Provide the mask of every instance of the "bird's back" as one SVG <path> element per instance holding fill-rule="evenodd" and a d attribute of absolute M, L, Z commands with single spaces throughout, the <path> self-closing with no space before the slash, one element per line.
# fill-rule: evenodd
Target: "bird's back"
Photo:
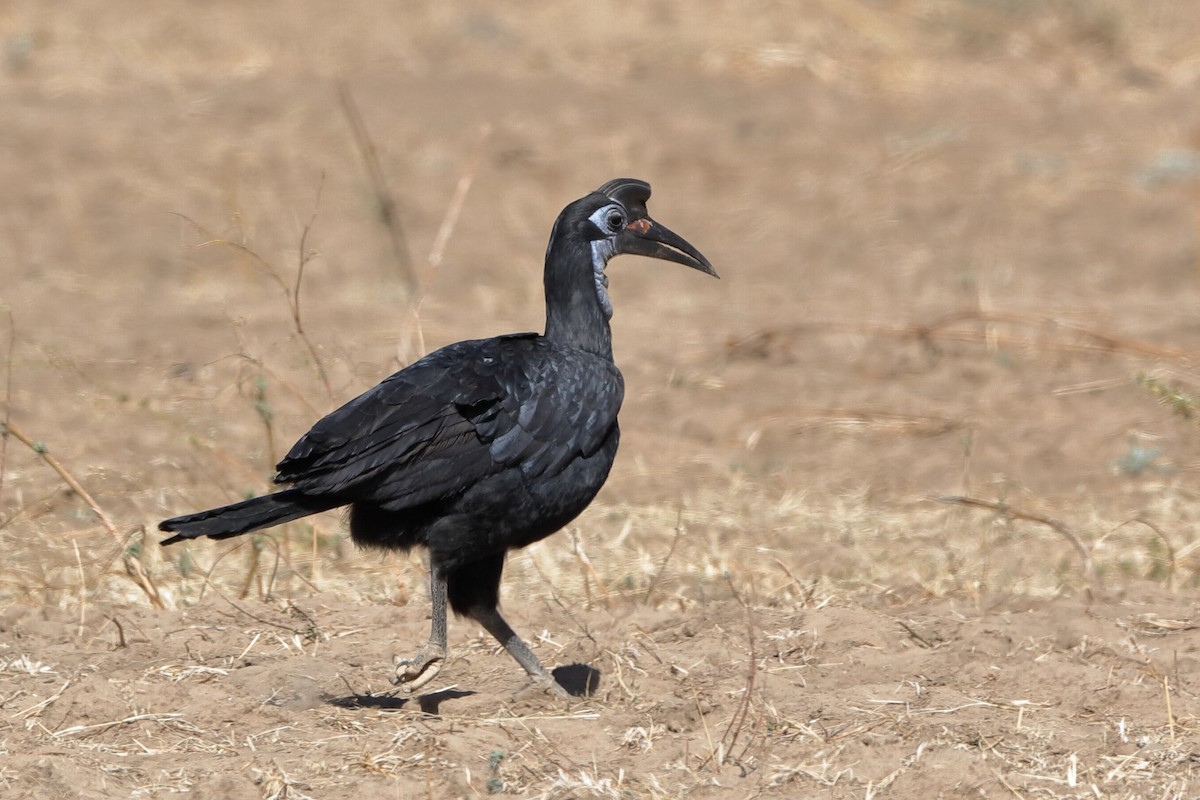
<path fill-rule="evenodd" d="M 616 420 L 623 397 L 623 379 L 611 360 L 557 344 L 534 333 L 455 343 L 430 354 L 322 419 L 297 443 L 278 466 L 277 482 L 289 483 L 306 494 L 336 496 L 350 502 L 371 503 L 391 512 L 461 496 L 484 480 L 510 470 L 521 482 L 562 490 L 560 477 L 575 460 L 588 460 L 608 445 L 614 455 Z M 594 469 L 583 474 L 572 470 L 575 481 L 590 482 Z"/>

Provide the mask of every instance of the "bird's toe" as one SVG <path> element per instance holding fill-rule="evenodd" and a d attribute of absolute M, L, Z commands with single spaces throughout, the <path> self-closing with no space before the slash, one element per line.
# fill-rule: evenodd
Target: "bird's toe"
<path fill-rule="evenodd" d="M 557 698 L 566 702 L 575 702 L 577 698 L 556 682 L 553 682 L 544 688 L 544 691 Z"/>
<path fill-rule="evenodd" d="M 411 658 L 395 659 L 395 674 L 392 680 L 393 685 L 399 686 L 407 692 L 413 692 L 429 683 L 440 671 L 445 659 L 445 654 L 428 648 L 424 648 Z"/>
<path fill-rule="evenodd" d="M 550 675 L 540 676 L 531 676 L 531 682 L 514 694 L 514 700 L 522 695 L 535 693 L 542 694 L 548 694 L 555 698 L 568 703 L 574 702 L 579 699 L 573 695 Z"/>

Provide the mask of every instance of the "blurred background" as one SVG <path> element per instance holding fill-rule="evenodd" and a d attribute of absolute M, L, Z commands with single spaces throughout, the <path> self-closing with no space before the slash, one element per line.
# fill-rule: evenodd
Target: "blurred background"
<path fill-rule="evenodd" d="M 652 214 L 701 248 L 723 281 L 630 257 L 611 266 L 617 360 L 628 382 L 622 455 L 606 491 L 573 533 L 607 587 L 647 587 L 675 543 L 664 595 L 695 599 L 758 575 L 757 592 L 784 601 L 819 583 L 838 591 L 916 597 L 1003 590 L 1053 593 L 1087 583 L 1077 549 L 1049 528 L 929 499 L 956 494 L 1063 519 L 1110 577 L 1157 586 L 1195 581 L 1197 432 L 1187 417 L 1195 374 L 1200 168 L 1200 42 L 1195 4 L 1088 0 L 825 0 L 802 3 L 431 3 L 159 3 L 125 9 L 88 1 L 14 2 L 1 9 L 0 248 L 4 416 L 33 446 L 5 439 L 0 506 L 5 563 L 0 596 L 53 603 L 79 590 L 78 547 L 89 592 L 137 599 L 146 594 L 112 565 L 115 551 L 141 559 L 168 606 L 193 596 L 222 551 L 210 544 L 159 552 L 153 527 L 159 518 L 266 490 L 274 461 L 321 415 L 437 345 L 542 326 L 541 260 L 551 223 L 563 205 L 617 175 L 653 183 Z M 284 532 L 296 547 L 275 588 L 339 579 L 358 592 L 402 601 L 424 584 L 421 570 L 348 552 L 337 516 Z M 564 536 L 514 560 L 512 571 L 550 570 L 577 557 Z M 266 578 L 242 558 L 225 560 L 213 578 L 267 594 Z M 105 524 L 40 451 L 49 452 L 110 518 Z M 563 591 L 586 589 L 573 565 Z"/>

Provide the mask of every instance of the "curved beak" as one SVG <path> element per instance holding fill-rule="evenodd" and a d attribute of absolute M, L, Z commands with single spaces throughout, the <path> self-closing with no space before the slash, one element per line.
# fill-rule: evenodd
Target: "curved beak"
<path fill-rule="evenodd" d="M 667 260 L 685 265 L 715 277 L 719 277 L 709 261 L 695 248 L 680 236 L 648 217 L 644 217 L 630 223 L 615 239 L 616 252 L 622 254 L 632 254 Z"/>

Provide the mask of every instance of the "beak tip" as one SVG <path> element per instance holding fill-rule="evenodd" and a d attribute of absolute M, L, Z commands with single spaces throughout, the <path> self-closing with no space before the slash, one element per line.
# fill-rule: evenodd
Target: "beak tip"
<path fill-rule="evenodd" d="M 667 260 L 682 264 L 718 278 L 718 274 L 706 257 L 699 252 L 696 248 L 669 229 L 646 216 L 629 223 L 617 242 L 617 252 L 640 255 Z"/>

